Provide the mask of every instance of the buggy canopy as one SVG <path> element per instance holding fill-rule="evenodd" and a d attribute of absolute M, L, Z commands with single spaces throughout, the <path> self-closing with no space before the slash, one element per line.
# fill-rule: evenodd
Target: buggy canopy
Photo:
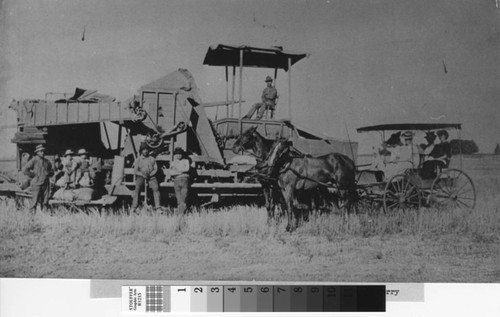
<path fill-rule="evenodd" d="M 243 67 L 271 68 L 276 69 L 283 69 L 287 72 L 289 67 L 288 60 L 290 57 L 290 65 L 292 65 L 304 58 L 309 56 L 309 54 L 286 51 L 284 51 L 282 47 L 277 46 L 268 48 L 255 47 L 243 45 L 239 46 L 235 46 L 220 44 L 210 46 L 206 54 L 203 64 L 211 66 L 240 66 L 240 51 L 243 51 L 244 56 L 243 61 Z"/>
<path fill-rule="evenodd" d="M 389 131 L 412 130 L 417 130 L 426 131 L 442 129 L 454 129 L 461 130 L 461 124 L 455 123 L 434 123 L 436 124 L 430 123 L 401 123 L 399 124 L 389 124 L 369 126 L 356 129 L 358 133 L 364 132 L 377 131 Z"/>

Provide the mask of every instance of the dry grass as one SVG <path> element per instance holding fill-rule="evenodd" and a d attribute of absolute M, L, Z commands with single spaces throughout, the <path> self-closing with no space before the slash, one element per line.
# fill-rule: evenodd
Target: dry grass
<path fill-rule="evenodd" d="M 160 215 L 143 210 L 139 215 L 129 214 L 124 210 L 114 213 L 99 213 L 97 209 L 88 209 L 87 213 L 58 208 L 53 215 L 38 212 L 33 218 L 26 210 L 17 210 L 12 200 L 0 201 L 0 277 L 114 278 L 168 279 L 283 280 L 438 282 L 500 282 L 500 276 L 500 196 L 496 193 L 500 185 L 500 179 L 489 175 L 475 178 L 479 195 L 477 206 L 474 211 L 425 209 L 386 214 L 376 210 L 356 215 L 342 216 L 338 213 L 315 215 L 293 233 L 285 233 L 285 222 L 267 224 L 265 209 L 252 206 L 239 206 L 228 209 L 199 209 L 186 216 Z"/>

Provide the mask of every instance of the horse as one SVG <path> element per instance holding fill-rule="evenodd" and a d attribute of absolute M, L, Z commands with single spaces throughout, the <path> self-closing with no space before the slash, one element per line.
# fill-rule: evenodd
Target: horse
<path fill-rule="evenodd" d="M 269 167 L 261 163 L 266 161 L 267 158 L 276 141 L 267 139 L 262 136 L 256 131 L 257 126 L 254 126 L 243 132 L 233 145 L 232 151 L 236 154 L 243 152 L 249 153 L 257 159 L 258 163 L 255 168 L 257 172 L 256 174 L 262 186 L 265 202 L 266 209 L 268 214 L 268 221 L 271 221 L 275 216 L 276 201 L 280 201 L 279 192 L 277 188 L 277 182 L 267 176 Z"/>
<path fill-rule="evenodd" d="M 286 141 L 279 141 L 275 145 L 267 160 L 267 165 L 271 167 L 269 177 L 276 177 L 285 202 L 286 212 L 288 222 L 287 227 L 287 231 L 292 231 L 298 226 L 300 213 L 294 206 L 295 199 L 305 193 L 324 190 L 331 186 L 336 187 L 340 197 L 346 201 L 347 211 L 358 198 L 355 179 L 355 166 L 354 161 L 347 156 L 339 153 L 331 153 L 317 157 L 305 154 L 293 148 L 290 142 Z M 295 217 L 295 223 L 293 223 L 293 217 Z"/>

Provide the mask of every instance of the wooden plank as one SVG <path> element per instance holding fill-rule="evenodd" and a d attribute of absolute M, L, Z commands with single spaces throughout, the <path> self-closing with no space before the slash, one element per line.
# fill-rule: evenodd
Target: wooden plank
<path fill-rule="evenodd" d="M 235 173 L 230 171 L 224 170 L 197 170 L 197 174 L 200 176 L 220 177 L 234 177 L 235 175 Z"/>
<path fill-rule="evenodd" d="M 36 103 L 33 108 L 35 124 L 39 124 L 41 125 L 45 124 L 45 115 L 46 103 L 44 102 L 39 102 L 41 103 Z"/>
<path fill-rule="evenodd" d="M 216 183 L 193 183 L 190 188 L 209 189 L 225 189 L 223 188 L 232 189 L 258 189 L 262 188 L 260 183 L 226 183 L 218 182 Z M 163 182 L 159 185 L 162 187 L 173 187 L 174 182 Z"/>
<path fill-rule="evenodd" d="M 97 104 L 89 104 L 90 115 L 89 116 L 89 121 L 93 122 L 98 121 L 100 121 L 100 113 L 99 111 L 100 109 Z"/>
<path fill-rule="evenodd" d="M 78 122 L 84 122 L 88 121 L 89 115 L 89 108 L 90 108 L 89 104 L 80 104 L 80 105 L 78 108 Z"/>
<path fill-rule="evenodd" d="M 56 123 L 66 123 L 67 113 L 68 108 L 68 104 L 66 103 L 61 103 L 57 105 L 57 118 Z"/>
<path fill-rule="evenodd" d="M 46 123 L 50 124 L 58 122 L 57 121 L 57 108 L 56 104 L 52 103 L 51 104 L 47 104 L 47 108 L 46 106 L 47 112 L 47 118 Z"/>
<path fill-rule="evenodd" d="M 79 103 L 69 103 L 68 106 L 68 112 L 67 116 L 68 118 L 67 123 L 78 123 L 78 109 L 80 105 Z"/>
<path fill-rule="evenodd" d="M 100 114 L 100 119 L 103 120 L 109 120 L 110 118 L 110 112 L 109 107 L 111 106 L 107 103 L 99 103 L 95 105 L 99 108 Z"/>

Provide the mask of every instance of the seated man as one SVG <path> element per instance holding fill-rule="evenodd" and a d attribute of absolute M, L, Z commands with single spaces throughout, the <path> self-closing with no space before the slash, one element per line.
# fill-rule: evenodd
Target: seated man
<path fill-rule="evenodd" d="M 272 85 L 273 79 L 269 76 L 267 76 L 265 82 L 267 83 L 267 87 L 263 91 L 261 99 L 262 99 L 262 103 L 255 103 L 247 114 L 242 119 L 251 119 L 254 113 L 258 110 L 256 119 L 259 120 L 263 117 L 265 110 L 267 109 L 271 110 L 271 120 L 274 116 L 274 113 L 278 96 L 277 89 Z"/>
<path fill-rule="evenodd" d="M 79 166 L 78 161 L 74 160 L 72 155 L 75 153 L 72 150 L 68 149 L 64 154 L 63 158 L 61 160 L 63 176 L 58 179 L 55 186 L 61 187 L 67 189 L 71 187 L 75 188 L 75 184 L 76 176 L 75 178 L 76 170 Z"/>
<path fill-rule="evenodd" d="M 77 160 L 79 163 L 76 172 L 76 184 L 82 187 L 90 187 L 93 185 L 93 181 L 92 177 L 90 173 L 90 165 L 92 164 L 92 160 L 89 157 L 89 153 L 83 148 L 78 151 L 79 158 L 78 156 Z"/>

